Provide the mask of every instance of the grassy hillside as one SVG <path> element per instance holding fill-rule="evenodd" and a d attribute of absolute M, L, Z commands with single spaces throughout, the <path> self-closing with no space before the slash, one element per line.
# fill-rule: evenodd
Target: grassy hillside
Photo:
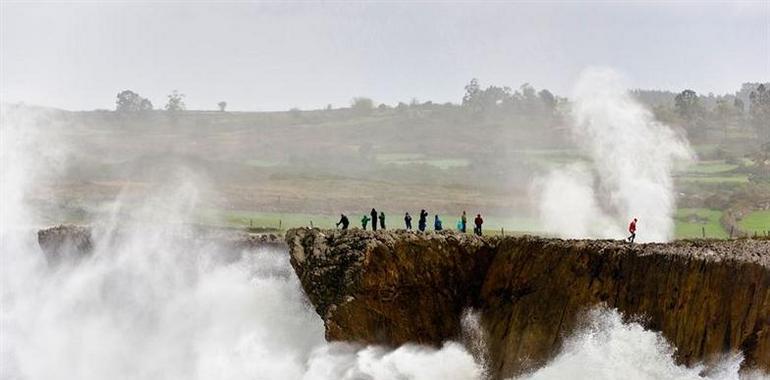
<path fill-rule="evenodd" d="M 30 195 L 39 203 L 42 217 L 48 220 L 85 220 L 110 212 L 110 203 L 118 197 L 128 210 L 146 194 L 168 190 L 168 183 L 194 182 L 201 193 L 197 194 L 200 223 L 221 225 L 272 227 L 279 224 L 284 228 L 314 223 L 326 227 L 332 226 L 341 211 L 347 213 L 355 226 L 363 213 L 374 207 L 384 210 L 399 223 L 404 210 L 416 214 L 421 208 L 445 216 L 444 225 L 452 228 L 461 210 L 487 215 L 488 230 L 538 231 L 531 182 L 553 168 L 589 160 L 586 155 L 572 143 L 564 121 L 560 117 L 516 114 L 478 116 L 454 105 L 421 104 L 407 107 L 374 109 L 363 113 L 350 109 L 278 112 L 149 112 L 131 115 L 104 111 L 42 113 L 37 122 L 47 135 L 67 145 L 67 166 Z M 734 196 L 753 184 L 749 152 L 754 144 L 743 132 L 722 136 L 720 141 L 703 141 L 694 146 L 700 160 L 674 173 L 680 203 L 686 208 L 677 215 L 677 236 L 699 236 L 704 226 L 709 236 L 722 237 L 718 213 L 737 200 Z M 762 222 L 762 215 L 745 219 L 750 227 Z"/>

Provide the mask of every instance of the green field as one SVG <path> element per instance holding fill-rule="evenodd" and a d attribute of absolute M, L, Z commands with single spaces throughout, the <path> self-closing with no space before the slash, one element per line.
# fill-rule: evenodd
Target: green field
<path fill-rule="evenodd" d="M 284 230 L 297 227 L 309 227 L 312 220 L 313 226 L 323 228 L 334 228 L 339 216 L 308 214 L 256 212 L 246 211 L 221 211 L 207 210 L 201 214 L 201 223 L 211 225 L 230 227 L 254 227 Z M 702 238 L 702 228 L 705 228 L 706 238 L 728 238 L 727 233 L 723 228 L 719 221 L 723 211 L 698 208 L 684 208 L 676 210 L 675 219 L 675 237 L 679 239 L 686 238 Z M 502 228 L 506 233 L 526 233 L 543 234 L 542 228 L 535 217 L 505 217 L 485 216 L 484 230 L 486 234 L 500 234 Z M 770 211 L 754 212 L 741 222 L 742 227 L 748 230 L 761 230 L 760 226 L 769 229 Z M 441 215 L 444 229 L 456 230 L 456 225 L 459 215 Z M 389 215 L 386 223 L 389 228 L 403 228 L 402 215 Z M 348 214 L 352 228 L 359 228 L 361 215 L 354 215 Z M 468 215 L 468 231 L 472 231 L 472 220 L 475 215 Z M 429 229 L 433 230 L 433 215 L 429 215 Z M 412 222 L 416 229 L 416 219 Z"/>
<path fill-rule="evenodd" d="M 739 165 L 732 164 L 728 164 L 723 160 L 714 160 L 712 161 L 701 161 L 687 167 L 686 172 L 690 173 L 694 173 L 711 174 L 725 172 L 736 169 Z"/>
<path fill-rule="evenodd" d="M 720 223 L 719 220 L 722 215 L 722 211 L 700 208 L 682 208 L 677 210 L 675 217 L 675 234 L 676 238 L 698 238 L 703 237 L 703 230 L 705 227 L 705 236 L 708 238 L 726 238 L 729 236 Z"/>
<path fill-rule="evenodd" d="M 309 227 L 312 223 L 314 227 L 327 228 L 334 228 L 340 216 L 308 214 L 259 212 L 243 211 L 231 211 L 203 210 L 199 216 L 199 223 L 206 225 L 225 227 L 248 227 L 286 230 L 290 228 L 303 227 Z M 530 232 L 535 233 L 542 230 L 536 218 L 530 217 L 493 217 L 484 217 L 484 229 L 490 233 L 500 233 L 502 228 L 505 232 Z M 456 229 L 456 223 L 460 219 L 460 215 L 440 215 L 444 229 Z M 386 225 L 390 228 L 403 228 L 403 215 L 387 214 Z M 347 214 L 351 224 L 351 228 L 360 227 L 360 221 L 363 214 L 351 214 Z M 472 231 L 472 219 L 476 216 L 468 214 L 468 231 Z M 433 230 L 433 214 L 428 217 L 428 229 Z M 413 227 L 417 228 L 417 220 L 413 215 Z"/>
<path fill-rule="evenodd" d="M 695 176 L 681 177 L 680 180 L 684 182 L 713 184 L 718 183 L 722 183 L 741 184 L 749 182 L 748 175 L 744 174 L 737 174 L 733 175 L 723 175 L 701 176 Z"/>
<path fill-rule="evenodd" d="M 312 221 L 313 227 L 328 228 L 333 228 L 339 218 L 335 216 L 308 214 L 259 212 L 232 210 L 223 211 L 213 210 L 203 210 L 199 216 L 201 224 L 230 227 L 255 227 L 282 230 L 299 227 L 310 226 Z M 351 217 L 351 224 L 357 225 L 357 220 Z"/>
<path fill-rule="evenodd" d="M 427 165 L 446 170 L 446 169 L 467 167 L 471 162 L 467 159 L 430 158 L 427 158 L 424 154 L 403 153 L 387 153 L 383 154 L 378 154 L 376 157 L 377 161 L 384 164 L 403 165 Z"/>
<path fill-rule="evenodd" d="M 763 211 L 755 211 L 749 214 L 741 220 L 739 222 L 740 227 L 744 230 L 751 233 L 755 232 L 760 233 L 763 231 L 770 231 L 770 210 L 765 210 Z"/>
<path fill-rule="evenodd" d="M 706 161 L 699 161 L 690 165 L 683 170 L 677 173 L 678 180 L 684 183 L 699 184 L 741 184 L 748 183 L 748 175 L 743 173 L 735 173 L 734 170 L 740 167 L 739 165 L 726 163 L 725 160 L 710 160 Z"/>

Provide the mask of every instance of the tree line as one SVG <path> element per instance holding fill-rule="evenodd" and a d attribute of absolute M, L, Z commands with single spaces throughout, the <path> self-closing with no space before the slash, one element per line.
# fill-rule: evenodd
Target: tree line
<path fill-rule="evenodd" d="M 714 131 L 725 131 L 732 128 L 752 127 L 762 141 L 770 141 L 770 83 L 744 83 L 739 91 L 734 94 L 718 95 L 700 95 L 689 88 L 678 93 L 655 90 L 633 90 L 631 94 L 651 109 L 657 119 L 663 122 L 682 126 L 690 137 L 697 138 Z M 569 100 L 555 95 L 547 89 L 537 90 L 527 82 L 515 90 L 507 86 L 490 85 L 484 89 L 475 77 L 464 88 L 465 92 L 459 105 L 450 103 L 444 106 L 458 108 L 478 119 L 492 118 L 521 117 L 538 120 L 548 124 L 558 124 L 568 108 Z M 377 110 L 383 111 L 391 109 L 402 111 L 415 107 L 434 105 L 430 101 L 421 103 L 415 98 L 408 105 L 402 102 L 394 107 L 383 104 L 376 105 L 372 99 L 365 97 L 356 97 L 351 100 L 350 109 L 355 116 L 366 116 Z M 125 90 L 117 94 L 116 111 L 123 113 L 135 113 L 154 110 L 151 101 L 130 90 Z M 163 109 L 170 112 L 182 111 L 186 109 L 184 94 L 175 90 L 168 95 Z M 222 113 L 226 110 L 227 102 L 221 101 L 216 105 Z M 294 107 L 289 113 L 299 115 L 301 111 Z M 326 110 L 333 109 L 330 104 Z"/>
<path fill-rule="evenodd" d="M 154 110 L 152 102 L 133 91 L 126 89 L 117 94 L 116 107 L 116 112 L 127 113 L 133 113 L 150 111 Z M 175 90 L 171 94 L 167 95 L 167 101 L 164 107 L 166 111 L 174 112 L 187 110 L 184 100 L 186 95 Z M 224 101 L 220 101 L 217 105 L 220 111 L 224 112 L 228 103 Z"/>

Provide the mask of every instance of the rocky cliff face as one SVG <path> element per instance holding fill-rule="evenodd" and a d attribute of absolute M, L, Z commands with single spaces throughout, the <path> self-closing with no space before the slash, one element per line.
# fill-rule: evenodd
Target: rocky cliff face
<path fill-rule="evenodd" d="M 92 250 L 93 245 L 91 237 L 91 232 L 90 228 L 84 226 L 70 225 L 61 225 L 44 229 L 38 231 L 38 242 L 49 264 L 56 265 L 63 260 L 76 260 L 89 254 Z"/>
<path fill-rule="evenodd" d="M 221 255 L 217 258 L 226 261 L 234 261 L 240 257 L 240 251 L 265 248 L 276 249 L 285 249 L 285 244 L 278 235 L 270 233 L 266 234 L 248 233 L 237 230 L 228 230 L 208 228 L 184 228 L 177 231 L 169 231 L 169 238 L 174 238 L 182 242 L 191 242 L 196 239 L 214 243 L 223 249 L 216 252 Z M 94 245 L 92 236 L 94 229 L 89 226 L 71 225 L 61 225 L 38 230 L 38 243 L 49 264 L 54 266 L 66 261 L 76 261 L 91 254 Z M 119 240 L 124 231 L 116 230 L 107 232 L 96 233 L 97 238 L 101 236 L 102 240 L 111 241 Z M 104 233 L 110 235 L 105 237 Z"/>
<path fill-rule="evenodd" d="M 293 266 L 309 299 L 325 322 L 327 340 L 343 340 L 396 346 L 408 342 L 437 345 L 460 336 L 462 312 L 470 307 L 481 312 L 481 324 L 486 333 L 491 377 L 507 377 L 542 365 L 558 351 L 564 338 L 575 328 L 583 311 L 600 304 L 615 308 L 629 318 L 640 318 L 647 327 L 661 332 L 677 349 L 677 360 L 690 365 L 730 351 L 742 351 L 746 358 L 744 366 L 770 369 L 770 241 L 752 240 L 716 241 L 685 241 L 666 244 L 630 245 L 615 241 L 564 240 L 529 237 L 479 237 L 448 232 L 421 234 L 398 231 L 323 231 L 316 229 L 294 229 L 286 234 Z"/>

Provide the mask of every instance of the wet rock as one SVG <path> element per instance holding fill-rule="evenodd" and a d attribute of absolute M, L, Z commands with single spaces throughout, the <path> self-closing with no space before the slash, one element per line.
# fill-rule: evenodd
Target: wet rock
<path fill-rule="evenodd" d="M 166 232 L 169 239 L 177 239 L 182 244 L 188 244 L 195 240 L 213 244 L 211 251 L 217 254 L 216 259 L 226 262 L 233 262 L 239 260 L 243 251 L 256 251 L 260 249 L 285 249 L 286 245 L 281 236 L 271 233 L 251 233 L 229 229 L 203 228 L 184 228 L 177 230 L 170 229 Z M 92 252 L 93 248 L 91 227 L 74 225 L 60 225 L 38 231 L 38 242 L 50 265 L 56 265 L 65 260 L 77 260 L 87 256 Z M 120 240 L 125 231 L 116 230 L 110 232 L 109 240 L 113 243 Z"/>
<path fill-rule="evenodd" d="M 448 232 L 426 234 L 402 231 L 323 231 L 316 229 L 293 229 L 286 233 L 293 267 L 311 303 L 324 321 L 327 339 L 396 346 L 409 342 L 438 346 L 445 341 L 460 338 L 462 312 L 470 307 L 481 312 L 481 326 L 486 331 L 491 377 L 506 378 L 543 365 L 558 352 L 564 339 L 577 327 L 584 312 L 598 305 L 608 306 L 662 334 L 677 347 L 676 360 L 687 365 L 710 360 L 726 352 L 741 350 L 745 356 L 744 367 L 770 369 L 770 240 L 682 241 L 665 244 L 627 244 L 619 241 L 566 240 L 531 237 L 482 237 Z"/>
<path fill-rule="evenodd" d="M 91 238 L 91 229 L 85 226 L 69 225 L 60 225 L 51 228 L 43 229 L 38 231 L 38 242 L 49 264 L 56 265 L 64 260 L 73 259 L 77 260 L 91 253 L 93 246 Z"/>

